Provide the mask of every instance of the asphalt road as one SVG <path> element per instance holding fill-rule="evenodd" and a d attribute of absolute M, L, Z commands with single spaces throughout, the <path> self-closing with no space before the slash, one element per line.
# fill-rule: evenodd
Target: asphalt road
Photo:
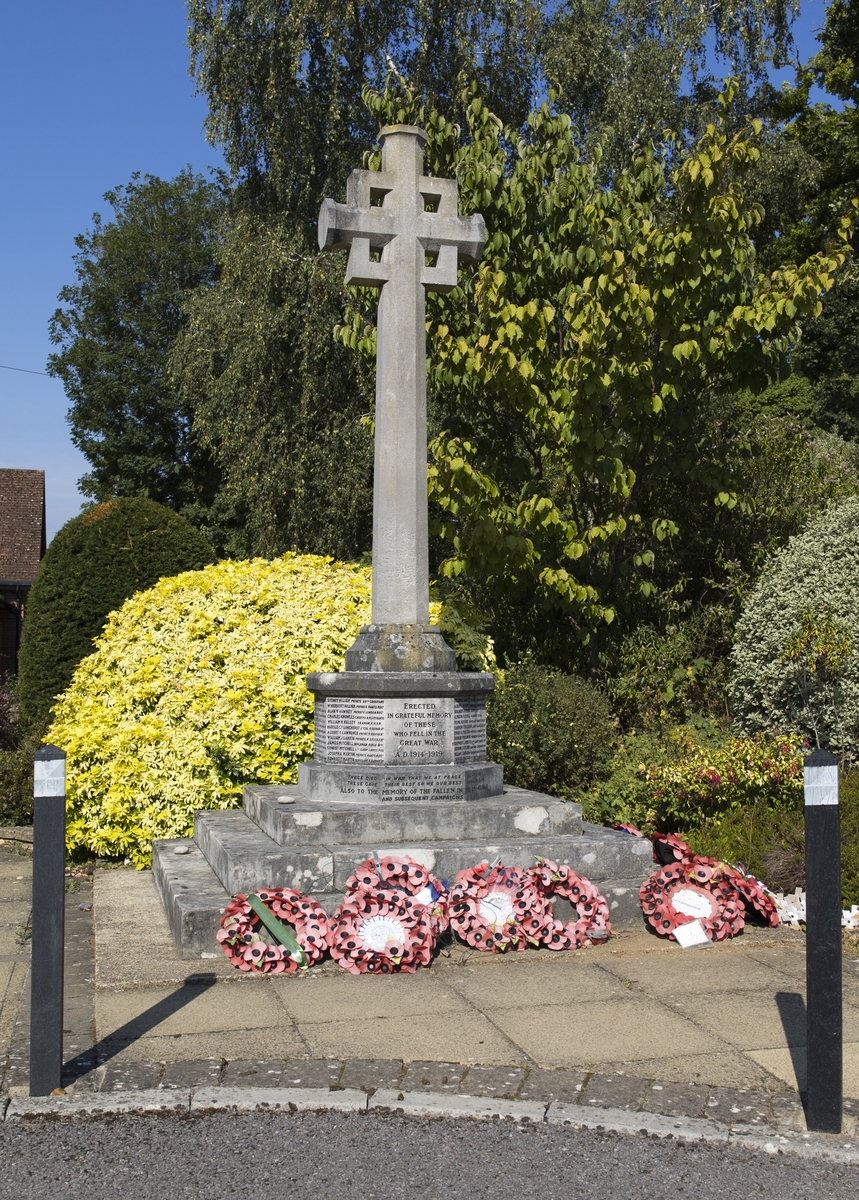
<path fill-rule="evenodd" d="M 21 1200 L 131 1200 L 251 1198 L 282 1200 L 502 1200 L 516 1195 L 525 1200 L 721 1200 L 742 1195 L 762 1200 L 855 1200 L 859 1187 L 859 1168 L 745 1151 L 565 1129 L 460 1120 L 423 1120 L 387 1115 L 248 1113 L 219 1113 L 187 1117 L 147 1116 L 77 1120 L 50 1120 L 0 1127 L 0 1197 Z"/>

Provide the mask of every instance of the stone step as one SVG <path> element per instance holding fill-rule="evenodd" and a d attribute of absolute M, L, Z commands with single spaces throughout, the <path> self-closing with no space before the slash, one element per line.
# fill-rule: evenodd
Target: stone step
<path fill-rule="evenodd" d="M 172 932 L 181 957 L 190 960 L 199 960 L 201 956 L 220 952 L 216 937 L 222 911 L 230 897 L 199 849 L 192 841 L 158 841 L 153 846 L 153 870 L 157 886 L 169 918 Z M 642 920 L 638 897 L 639 879 L 613 879 L 601 881 L 599 886 L 609 905 L 612 924 L 615 929 L 638 927 Z M 312 893 L 329 915 L 333 914 L 343 898 L 340 891 Z M 559 898 L 554 903 L 555 915 L 562 920 L 573 920 L 574 914 L 568 903 Z M 175 848 L 190 846 L 189 854 L 176 855 Z"/>
<path fill-rule="evenodd" d="M 530 866 L 538 854 L 569 865 L 604 889 L 604 885 L 616 888 L 615 921 L 640 920 L 637 890 L 652 868 L 650 842 L 584 823 L 582 834 L 451 842 L 383 842 L 358 845 L 281 846 L 256 826 L 245 813 L 237 811 L 207 811 L 196 814 L 194 839 L 225 889 L 232 894 L 267 886 L 287 886 L 315 896 L 342 893 L 349 875 L 374 852 L 408 855 L 443 879 L 452 880 L 458 871 L 482 861 L 500 859 L 509 865 Z"/>
<path fill-rule="evenodd" d="M 203 952 L 217 952 L 218 946 L 215 937 L 222 910 L 229 900 L 230 896 L 193 840 L 156 840 L 153 844 L 153 876 L 168 918 L 177 948 L 182 958 L 199 958 Z M 187 853 L 175 853 L 187 849 Z"/>
<path fill-rule="evenodd" d="M 483 762 L 398 766 L 367 763 L 351 764 L 312 762 L 298 764 L 298 786 L 310 800 L 344 803 L 356 802 L 398 804 L 412 802 L 444 803 L 452 801 L 469 802 L 498 795 L 503 787 L 503 768 L 498 764 Z"/>
<path fill-rule="evenodd" d="M 582 830 L 581 805 L 513 787 L 504 787 L 503 794 L 486 799 L 463 802 L 344 804 L 308 800 L 296 786 L 245 786 L 242 809 L 261 830 L 281 846 L 374 845 L 378 842 L 491 840 L 580 834 Z"/>

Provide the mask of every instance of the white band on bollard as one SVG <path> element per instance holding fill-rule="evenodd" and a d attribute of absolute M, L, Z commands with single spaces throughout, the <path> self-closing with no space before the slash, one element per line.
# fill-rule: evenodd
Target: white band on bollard
<path fill-rule="evenodd" d="M 804 802 L 805 806 L 837 805 L 839 801 L 838 780 L 838 764 L 819 766 L 804 766 Z"/>
<path fill-rule="evenodd" d="M 54 796 L 64 796 L 66 791 L 66 766 L 65 757 L 61 758 L 43 759 L 36 758 L 34 762 L 34 798 Z"/>

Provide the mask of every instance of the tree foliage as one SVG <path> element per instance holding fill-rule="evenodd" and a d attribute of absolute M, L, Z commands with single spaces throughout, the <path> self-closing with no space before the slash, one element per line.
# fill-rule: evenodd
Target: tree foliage
<path fill-rule="evenodd" d="M 197 292 L 186 304 L 188 320 L 171 353 L 172 381 L 184 407 L 194 413 L 194 432 L 220 472 L 222 482 L 209 523 L 223 548 L 233 556 L 273 556 L 288 550 L 319 552 L 354 560 L 371 547 L 373 437 L 365 419 L 372 409 L 373 376 L 332 339 L 332 330 L 342 311 L 343 287 L 340 263 L 308 252 L 303 236 L 287 218 L 266 219 L 239 212 L 228 222 L 218 251 L 219 281 Z"/>
<path fill-rule="evenodd" d="M 651 503 L 664 480 L 683 473 L 721 505 L 737 504 L 719 464 L 696 461 L 697 416 L 710 397 L 750 386 L 759 390 L 779 368 L 804 315 L 814 314 L 847 254 L 845 229 L 839 248 L 767 278 L 758 276 L 751 233 L 761 213 L 745 201 L 739 176 L 758 154 L 752 135 L 713 125 L 677 168 L 669 172 L 651 148 L 604 187 L 593 162 L 583 156 L 569 117 L 544 103 L 522 136 L 506 129 L 473 93 L 467 102 L 468 138 L 436 111 L 426 114 L 428 171 L 458 178 L 462 212 L 483 211 L 489 235 L 482 261 L 449 296 L 431 297 L 428 319 L 438 432 L 431 445 L 430 494 L 445 513 L 439 531 L 451 548 L 444 573 L 506 580 L 504 587 L 541 595 L 564 614 L 568 627 L 591 639 L 591 669 L 596 667 L 596 632 L 631 595 L 653 592 L 652 567 L 661 544 L 678 529 L 677 520 Z M 341 334 L 348 345 L 367 354 L 375 348 L 370 314 L 359 307 Z M 384 123 L 401 102 L 379 94 L 369 100 Z"/>
<path fill-rule="evenodd" d="M 79 250 L 74 259 L 77 282 L 61 289 L 61 305 L 50 321 L 50 340 L 61 348 L 49 357 L 48 372 L 61 379 L 71 405 L 68 417 L 74 441 L 92 468 L 80 483 L 84 494 L 101 501 L 114 496 L 143 496 L 177 509 L 206 505 L 216 484 L 208 458 L 197 447 L 191 433 L 191 413 L 174 395 L 165 371 L 166 353 L 185 320 L 182 304 L 193 289 L 210 285 L 216 274 L 214 247 L 217 225 L 225 200 L 223 186 L 186 170 L 170 181 L 135 174 L 129 183 L 104 194 L 114 213 L 113 221 L 94 213 L 92 229 L 74 239 Z"/>
<path fill-rule="evenodd" d="M 361 152 L 373 139 L 376 129 L 360 98 L 365 82 L 380 86 L 393 66 L 428 98 L 447 109 L 456 108 L 461 73 L 478 79 L 493 106 L 515 125 L 525 117 L 532 99 L 540 0 L 417 0 L 397 4 L 386 0 L 351 0 L 333 5 L 322 0 L 189 0 L 189 42 L 193 72 L 209 106 L 206 129 L 212 142 L 222 145 L 227 163 L 255 203 L 287 211 L 298 223 L 314 223 L 321 196 L 340 190 Z"/>
<path fill-rule="evenodd" d="M 134 593 L 150 587 L 158 578 L 205 565 L 215 557 L 206 539 L 184 519 L 163 506 L 142 498 L 119 498 L 92 507 L 65 524 L 50 543 L 30 592 L 19 660 L 18 699 L 25 726 L 43 732 L 56 696 L 67 686 L 78 663 L 92 650 L 93 641 L 102 629 L 109 614 Z"/>
<path fill-rule="evenodd" d="M 760 81 L 769 62 L 783 63 L 791 46 L 790 25 L 799 3 L 768 0 L 746 3 L 697 4 L 682 0 L 566 0 L 548 13 L 540 47 L 543 73 L 550 84 L 560 90 L 561 103 L 587 145 L 601 144 L 604 166 L 615 168 L 630 164 L 640 146 L 664 140 L 666 130 L 698 137 L 716 114 L 719 86 L 707 69 L 707 55 L 717 54 L 730 74 L 743 77 L 747 88 Z"/>
<path fill-rule="evenodd" d="M 854 496 L 819 515 L 770 559 L 745 604 L 736 630 L 731 691 L 735 714 L 745 728 L 752 731 L 777 731 L 800 737 L 855 758 L 859 743 L 859 503 Z"/>

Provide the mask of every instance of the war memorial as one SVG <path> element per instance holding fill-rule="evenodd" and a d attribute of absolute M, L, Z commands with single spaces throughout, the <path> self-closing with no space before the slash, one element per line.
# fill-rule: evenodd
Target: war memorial
<path fill-rule="evenodd" d="M 346 282 L 379 289 L 375 429 L 372 616 L 346 654 L 343 672 L 308 675 L 306 683 L 316 702 L 314 759 L 299 766 L 297 786 L 246 786 L 241 811 L 198 811 L 192 839 L 154 842 L 153 872 L 180 952 L 190 959 L 212 950 L 222 910 L 232 895 L 267 887 L 289 887 L 315 897 L 330 914 L 339 905 L 347 878 L 368 857 L 389 854 L 410 856 L 443 881 L 483 860 L 527 867 L 539 856 L 566 864 L 595 883 L 606 900 L 614 928 L 640 923 L 639 887 L 653 867 L 650 842 L 582 821 L 580 805 L 503 784 L 503 766 L 486 761 L 486 703 L 495 681 L 490 673 L 458 672 L 453 652 L 429 620 L 427 482 L 425 293 L 455 288 L 459 260 L 477 261 L 486 242 L 483 217 L 458 215 L 457 182 L 423 175 L 424 132 L 416 126 L 394 125 L 381 130 L 382 171 L 354 170 L 348 180 L 346 204 L 324 200 L 319 217 L 319 246 L 325 250 L 349 249 Z"/>

